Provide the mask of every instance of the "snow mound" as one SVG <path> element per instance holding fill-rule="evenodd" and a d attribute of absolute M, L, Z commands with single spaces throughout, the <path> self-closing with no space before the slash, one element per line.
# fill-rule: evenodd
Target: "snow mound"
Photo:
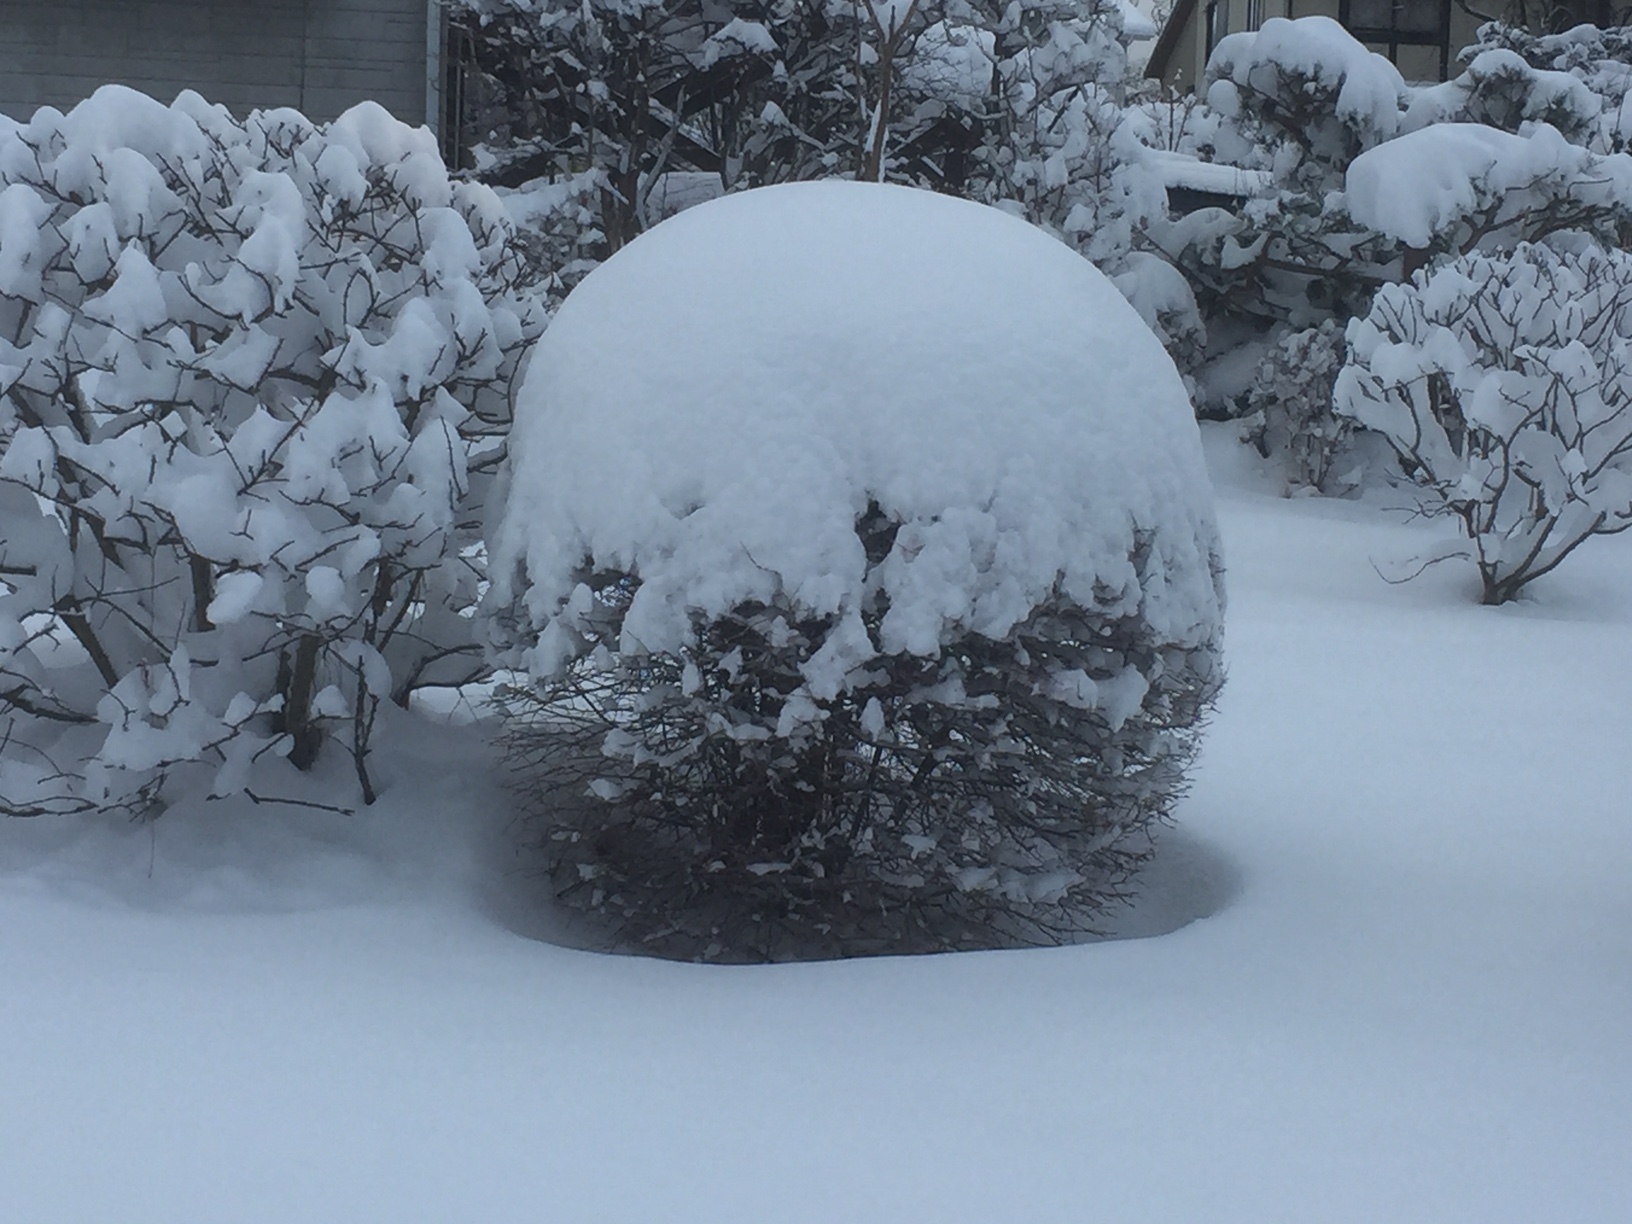
<path fill-rule="evenodd" d="M 1056 590 L 1109 617 L 1138 616 L 1167 643 L 1185 648 L 1215 642 L 1222 614 L 1218 537 L 1198 432 L 1182 381 L 1158 340 L 1107 278 L 1053 237 L 995 209 L 909 188 L 830 181 L 763 188 L 705 204 L 666 221 L 617 254 L 575 288 L 537 348 L 516 406 L 508 502 L 494 534 L 490 605 L 524 643 L 515 661 L 544 677 L 576 655 L 594 600 L 581 578 L 589 568 L 635 573 L 640 581 L 619 648 L 629 653 L 677 651 L 690 641 L 694 623 L 748 602 L 780 600 L 836 626 L 803 671 L 811 696 L 824 701 L 878 653 L 933 657 L 958 633 L 1003 638 Z M 899 527 L 887 558 L 870 565 L 856 523 L 874 506 Z M 858 609 L 881 588 L 890 607 L 873 642 Z"/>

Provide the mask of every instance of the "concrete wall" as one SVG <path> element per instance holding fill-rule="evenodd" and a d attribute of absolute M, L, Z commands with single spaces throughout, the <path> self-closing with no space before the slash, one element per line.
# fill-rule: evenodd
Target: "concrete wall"
<path fill-rule="evenodd" d="M 67 108 L 105 82 L 122 82 L 168 102 L 183 89 L 192 89 L 240 114 L 257 107 L 293 106 L 322 121 L 364 99 L 376 100 L 406 122 L 425 123 L 431 108 L 427 107 L 429 3 L 425 0 L 0 0 L 0 113 L 25 119 L 41 104 Z"/>

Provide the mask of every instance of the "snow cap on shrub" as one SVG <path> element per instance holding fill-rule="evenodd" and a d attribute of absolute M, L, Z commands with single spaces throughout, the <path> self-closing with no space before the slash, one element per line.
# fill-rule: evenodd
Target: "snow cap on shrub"
<path fill-rule="evenodd" d="M 1182 649 L 1215 641 L 1223 607 L 1211 491 L 1186 390 L 1160 343 L 1106 278 L 1056 239 L 995 209 L 903 187 L 826 181 L 739 193 L 683 213 L 636 240 L 575 288 L 536 350 L 516 408 L 508 502 L 493 538 L 493 607 L 520 647 L 513 661 L 547 677 L 583 651 L 594 600 L 582 577 L 594 569 L 638 576 L 619 646 L 624 653 L 680 652 L 698 624 L 747 602 L 789 604 L 802 616 L 832 620 L 833 628 L 801 673 L 815 701 L 843 692 L 877 654 L 931 657 L 964 633 L 1003 639 L 1056 591 L 1107 618 L 1139 617 L 1163 640 Z M 857 524 L 874 507 L 898 527 L 886 558 L 871 566 Z M 873 641 L 859 609 L 882 589 L 889 606 Z"/>

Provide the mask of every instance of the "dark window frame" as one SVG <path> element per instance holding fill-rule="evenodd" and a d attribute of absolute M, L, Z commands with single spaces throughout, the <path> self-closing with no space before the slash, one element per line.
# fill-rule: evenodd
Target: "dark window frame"
<path fill-rule="evenodd" d="M 442 21 L 442 91 L 440 100 L 441 148 L 444 160 L 451 170 L 469 169 L 470 152 L 466 144 L 469 123 L 468 98 L 470 82 L 475 71 L 475 55 L 474 44 L 468 32 L 448 20 L 444 10 Z"/>
<path fill-rule="evenodd" d="M 1439 73 L 1441 81 L 1448 78 L 1450 55 L 1452 0 L 1391 0 L 1392 21 L 1385 26 L 1359 24 L 1353 17 L 1354 0 L 1340 0 L 1339 21 L 1359 42 L 1387 46 L 1389 61 L 1397 63 L 1400 46 L 1438 47 L 1439 53 Z M 1437 24 L 1434 30 L 1413 30 L 1402 27 L 1398 16 L 1408 5 L 1415 9 L 1427 8 L 1430 4 L 1437 7 Z"/>
<path fill-rule="evenodd" d="M 1204 11 L 1204 25 L 1205 55 L 1209 60 L 1218 42 L 1230 33 L 1229 22 L 1229 8 L 1230 0 L 1206 0 Z"/>

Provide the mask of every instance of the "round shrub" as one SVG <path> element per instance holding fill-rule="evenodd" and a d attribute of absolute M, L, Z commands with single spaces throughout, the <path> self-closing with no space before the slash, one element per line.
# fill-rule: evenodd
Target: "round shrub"
<path fill-rule="evenodd" d="M 625 937 L 663 954 L 750 959 L 1059 941 L 1088 930 L 1148 850 L 1150 825 L 1172 807 L 1220 676 L 1221 564 L 1207 475 L 1184 386 L 1160 343 L 1104 277 L 1057 240 L 997 210 L 907 188 L 823 182 L 749 191 L 680 214 L 635 241 L 576 287 L 537 349 L 517 405 L 507 502 L 495 532 L 487 619 L 504 662 L 532 678 L 513 694 L 511 741 L 539 806 L 549 867 L 565 900 L 612 915 Z"/>

